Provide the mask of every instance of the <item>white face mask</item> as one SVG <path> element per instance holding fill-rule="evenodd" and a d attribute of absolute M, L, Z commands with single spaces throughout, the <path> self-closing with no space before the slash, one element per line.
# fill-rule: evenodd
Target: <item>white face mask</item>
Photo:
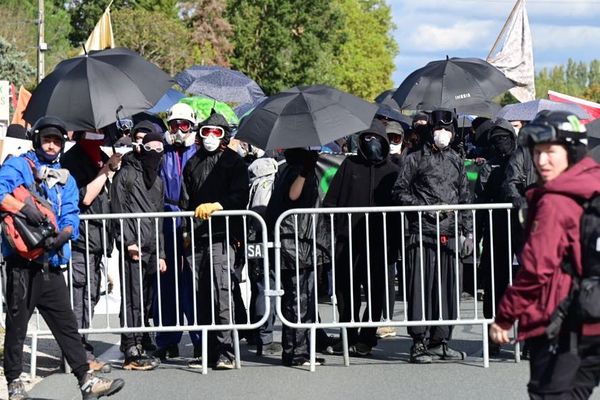
<path fill-rule="evenodd" d="M 207 138 L 203 138 L 202 141 L 204 147 L 206 151 L 211 152 L 213 152 L 219 148 L 221 141 L 221 140 L 211 135 L 210 134 Z"/>
<path fill-rule="evenodd" d="M 513 125 L 514 132 L 515 130 L 515 135 L 518 136 L 520 128 L 521 127 L 514 127 Z"/>
<path fill-rule="evenodd" d="M 433 135 L 434 143 L 439 150 L 446 148 L 449 145 L 452 138 L 452 132 L 449 131 L 444 129 L 434 130 Z"/>
<path fill-rule="evenodd" d="M 401 154 L 402 148 L 402 143 L 396 144 L 390 143 L 390 154 Z"/>

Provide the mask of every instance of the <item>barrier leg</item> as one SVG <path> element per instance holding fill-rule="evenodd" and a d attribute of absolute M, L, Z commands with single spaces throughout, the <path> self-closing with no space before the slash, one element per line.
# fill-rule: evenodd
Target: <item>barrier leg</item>
<path fill-rule="evenodd" d="M 311 326 L 310 331 L 310 372 L 314 372 L 316 369 L 316 328 Z"/>
<path fill-rule="evenodd" d="M 350 366 L 349 352 L 348 345 L 348 339 L 347 328 L 343 327 L 341 330 L 343 350 L 344 365 L 346 366 Z"/>
<path fill-rule="evenodd" d="M 520 342 L 516 340 L 517 336 L 517 327 L 515 324 L 513 327 L 513 333 L 515 340 L 514 350 L 515 354 L 515 363 L 520 363 L 521 359 L 521 349 Z"/>
<path fill-rule="evenodd" d="M 208 330 L 204 329 L 202 332 L 202 375 L 206 375 L 208 371 Z"/>
<path fill-rule="evenodd" d="M 33 333 L 32 335 L 31 356 L 30 371 L 30 375 L 32 380 L 36 378 L 37 358 L 37 351 L 38 337 L 37 333 Z"/>
<path fill-rule="evenodd" d="M 233 332 L 234 349 L 235 361 L 235 368 L 240 370 L 241 366 L 240 345 L 239 342 L 239 333 L 238 329 L 234 329 Z"/>
<path fill-rule="evenodd" d="M 489 368 L 489 334 L 488 323 L 483 323 L 482 327 L 483 331 L 482 333 L 483 337 L 483 358 L 484 368 Z"/>

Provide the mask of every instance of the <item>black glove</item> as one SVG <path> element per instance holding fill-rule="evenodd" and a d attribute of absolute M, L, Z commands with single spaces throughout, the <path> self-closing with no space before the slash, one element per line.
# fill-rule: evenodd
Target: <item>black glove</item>
<path fill-rule="evenodd" d="M 305 155 L 304 159 L 301 171 L 300 171 L 299 175 L 303 177 L 307 177 L 312 174 L 315 173 L 315 169 L 317 161 L 319 156 L 318 152 L 314 151 L 310 151 Z"/>
<path fill-rule="evenodd" d="M 32 224 L 36 225 L 40 225 L 44 221 L 45 215 L 35 206 L 28 203 L 24 203 L 24 205 L 20 211 L 25 216 L 27 221 Z"/>
<path fill-rule="evenodd" d="M 64 244 L 67 243 L 71 236 L 71 234 L 70 230 L 64 229 L 63 230 L 59 232 L 52 243 L 52 249 L 57 251 L 61 249 Z"/>
<path fill-rule="evenodd" d="M 460 254 L 461 258 L 467 257 L 473 254 L 474 248 L 474 243 L 473 238 L 471 234 L 469 234 L 469 235 L 464 241 L 461 248 Z"/>

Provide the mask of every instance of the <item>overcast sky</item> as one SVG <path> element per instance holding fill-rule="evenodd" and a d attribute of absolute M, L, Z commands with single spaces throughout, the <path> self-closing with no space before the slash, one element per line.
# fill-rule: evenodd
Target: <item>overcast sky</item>
<path fill-rule="evenodd" d="M 400 51 L 395 60 L 396 69 L 393 75 L 393 80 L 398 86 L 408 74 L 433 60 L 444 59 L 447 55 L 451 57 L 486 57 L 516 1 L 511 0 L 386 0 L 392 9 L 393 20 L 397 27 L 394 33 Z M 535 70 L 567 63 L 569 56 L 575 60 L 588 62 L 595 58 L 600 58 L 600 0 L 527 0 L 526 5 L 533 38 Z"/>

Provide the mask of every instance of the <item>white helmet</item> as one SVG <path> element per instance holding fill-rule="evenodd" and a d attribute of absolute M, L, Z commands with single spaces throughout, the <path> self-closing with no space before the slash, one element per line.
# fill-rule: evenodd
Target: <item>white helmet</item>
<path fill-rule="evenodd" d="M 188 131 L 183 131 L 179 128 L 174 132 L 172 132 L 170 126 L 165 135 L 165 139 L 168 144 L 183 145 L 189 147 L 195 143 L 195 135 L 194 131 L 196 122 L 196 114 L 192 107 L 184 103 L 175 103 L 169 110 L 167 114 L 167 121 L 182 120 L 191 122 Z"/>

